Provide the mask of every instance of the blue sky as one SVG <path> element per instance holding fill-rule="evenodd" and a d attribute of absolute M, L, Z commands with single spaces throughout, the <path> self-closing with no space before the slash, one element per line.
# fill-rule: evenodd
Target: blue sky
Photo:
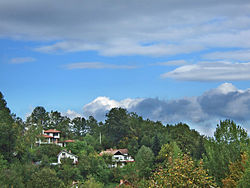
<path fill-rule="evenodd" d="M 57 0 L 53 1 L 45 0 L 12 0 L 8 1 L 0 0 L 0 90 L 4 95 L 10 109 L 24 119 L 37 106 L 44 106 L 47 111 L 56 110 L 71 117 L 93 115 L 99 120 L 103 120 L 105 113 L 113 107 L 125 107 L 130 111 L 134 111 L 145 118 L 149 118 L 167 123 L 187 122 L 193 128 L 205 133 L 213 129 L 220 119 L 230 118 L 242 124 L 245 128 L 249 130 L 250 109 L 250 49 L 250 2 L 243 0 L 236 1 L 230 0 L 215 1 L 183 0 L 130 0 L 76 1 Z"/>

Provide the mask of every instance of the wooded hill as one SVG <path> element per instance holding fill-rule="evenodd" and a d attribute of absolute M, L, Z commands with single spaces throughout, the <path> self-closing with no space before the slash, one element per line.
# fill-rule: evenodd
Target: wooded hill
<path fill-rule="evenodd" d="M 0 91 L 0 177 L 1 187 L 71 187 L 73 181 L 78 182 L 79 187 L 114 187 L 118 185 L 121 179 L 127 181 L 131 187 L 210 187 L 248 187 L 250 183 L 250 156 L 249 137 L 246 131 L 231 120 L 223 120 L 218 124 L 213 137 L 201 136 L 198 131 L 191 129 L 186 123 L 179 123 L 175 125 L 164 125 L 158 121 L 146 120 L 134 113 L 130 113 L 124 108 L 113 108 L 107 113 L 105 122 L 99 122 L 93 117 L 88 118 L 78 117 L 71 120 L 57 111 L 48 112 L 41 106 L 36 107 L 25 121 L 12 114 Z M 77 140 L 66 147 L 79 157 L 78 165 L 72 165 L 67 159 L 61 165 L 53 166 L 49 164 L 55 162 L 57 154 L 63 149 L 55 144 L 39 146 L 34 145 L 38 137 L 44 129 L 56 129 L 60 131 L 63 138 Z M 98 155 L 107 148 L 126 148 L 136 161 L 121 168 L 109 168 L 110 157 Z M 39 165 L 33 162 L 37 161 L 42 161 Z"/>

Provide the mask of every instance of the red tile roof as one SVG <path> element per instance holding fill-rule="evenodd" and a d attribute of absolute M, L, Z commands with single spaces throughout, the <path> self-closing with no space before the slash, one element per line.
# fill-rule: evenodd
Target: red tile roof
<path fill-rule="evenodd" d="M 75 140 L 66 140 L 63 142 L 70 143 L 75 142 Z"/>
<path fill-rule="evenodd" d="M 48 138 L 53 138 L 53 136 L 46 135 L 42 135 L 43 137 Z"/>
<path fill-rule="evenodd" d="M 50 129 L 43 132 L 46 133 L 59 133 L 62 132 L 55 129 Z"/>

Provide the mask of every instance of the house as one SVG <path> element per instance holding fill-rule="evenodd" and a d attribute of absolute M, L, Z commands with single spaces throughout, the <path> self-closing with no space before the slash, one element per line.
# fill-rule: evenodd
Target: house
<path fill-rule="evenodd" d="M 62 144 L 62 147 L 66 147 L 68 143 L 74 143 L 76 141 L 74 140 L 63 140 L 65 141 L 60 141 L 58 142 Z"/>
<path fill-rule="evenodd" d="M 61 160 L 67 158 L 72 159 L 73 160 L 73 164 L 77 164 L 78 162 L 78 156 L 75 155 L 71 153 L 71 151 L 62 150 L 58 155 L 57 158 L 58 156 L 58 160 L 57 164 L 61 164 Z"/>
<path fill-rule="evenodd" d="M 51 129 L 47 130 L 43 130 L 42 134 L 36 142 L 36 144 L 40 145 L 43 144 L 55 144 L 61 146 L 62 146 L 62 143 L 59 143 L 60 135 L 61 131 L 59 131 L 55 129 Z"/>
<path fill-rule="evenodd" d="M 134 159 L 130 156 L 128 154 L 128 149 L 113 149 L 111 148 L 101 152 L 100 155 L 100 156 L 105 155 L 111 155 L 112 157 L 112 165 L 111 163 L 110 167 L 121 167 L 125 166 L 126 163 L 130 162 L 134 162 Z"/>
<path fill-rule="evenodd" d="M 40 136 L 36 142 L 37 145 L 46 144 L 55 144 L 62 147 L 66 147 L 67 143 L 71 143 L 75 141 L 74 140 L 70 140 L 60 141 L 60 135 L 61 131 L 54 129 L 50 129 L 48 130 L 43 130 L 42 135 Z"/>

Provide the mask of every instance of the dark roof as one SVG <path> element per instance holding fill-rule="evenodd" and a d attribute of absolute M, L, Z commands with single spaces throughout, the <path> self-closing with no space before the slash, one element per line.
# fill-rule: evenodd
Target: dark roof
<path fill-rule="evenodd" d="M 114 155 L 118 152 L 120 152 L 122 154 L 128 154 L 128 149 L 115 149 L 109 148 L 111 149 L 106 149 L 106 150 L 101 152 L 100 155 L 106 154 L 109 155 Z"/>

